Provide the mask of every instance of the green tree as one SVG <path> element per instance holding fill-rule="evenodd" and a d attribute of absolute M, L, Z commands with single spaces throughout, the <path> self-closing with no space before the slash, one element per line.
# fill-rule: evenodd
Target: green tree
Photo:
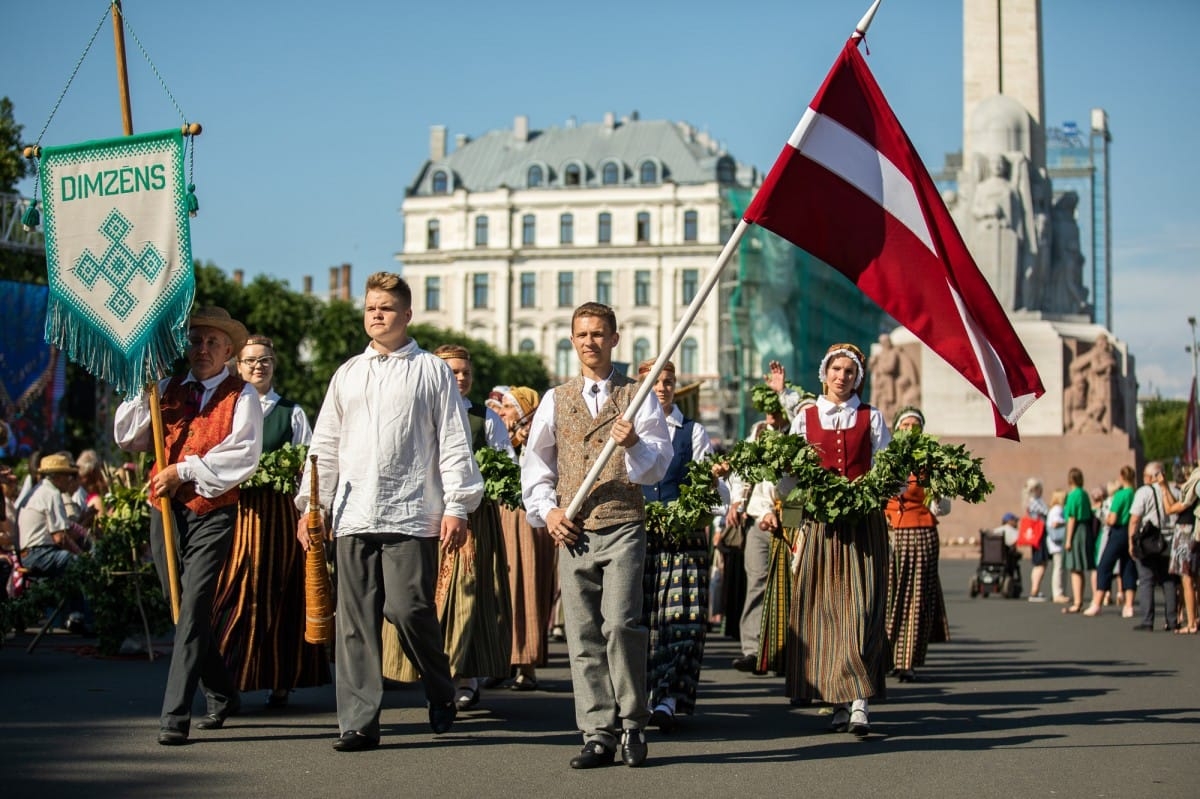
<path fill-rule="evenodd" d="M 28 174 L 29 166 L 22 153 L 21 135 L 24 127 L 15 121 L 13 112 L 14 108 L 10 99 L 7 96 L 0 98 L 0 192 L 9 193 L 15 192 L 17 183 Z"/>
<path fill-rule="evenodd" d="M 1145 460 L 1158 460 L 1170 464 L 1182 454 L 1187 402 L 1180 400 L 1152 399 L 1144 404 L 1143 411 L 1143 420 L 1141 432 Z"/>

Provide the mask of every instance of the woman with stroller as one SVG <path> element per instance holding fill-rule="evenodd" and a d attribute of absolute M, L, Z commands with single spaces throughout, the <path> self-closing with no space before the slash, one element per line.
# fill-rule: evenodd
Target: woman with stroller
<path fill-rule="evenodd" d="M 910 475 L 904 492 L 888 501 L 885 511 L 891 545 L 891 563 L 887 607 L 887 636 L 892 645 L 893 667 L 900 682 L 915 682 L 914 667 L 924 665 L 928 644 L 950 641 L 944 599 L 938 571 L 940 544 L 937 529 L 937 517 L 949 511 L 949 502 L 929 495 L 920 485 L 916 475 Z M 909 406 L 898 411 L 893 425 L 896 430 L 923 430 L 925 419 L 919 408 Z"/>
<path fill-rule="evenodd" d="M 801 702 L 820 700 L 835 705 L 830 729 L 862 737 L 869 734 L 868 698 L 885 695 L 890 652 L 886 629 L 888 574 L 887 527 L 882 511 L 877 509 L 858 521 L 829 523 L 807 518 L 798 533 L 803 536 L 791 604 L 787 658 L 787 696 Z M 887 446 L 892 437 L 880 411 L 862 402 L 859 397 L 865 357 L 854 344 L 838 343 L 829 347 L 818 372 L 823 394 L 793 420 L 792 433 L 801 435 L 821 453 L 822 466 L 853 481 L 872 467 L 874 454 Z"/>

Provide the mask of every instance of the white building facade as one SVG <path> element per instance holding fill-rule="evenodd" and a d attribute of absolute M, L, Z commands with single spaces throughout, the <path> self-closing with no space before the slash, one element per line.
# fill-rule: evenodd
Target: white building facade
<path fill-rule="evenodd" d="M 463 332 L 508 353 L 527 352 L 541 355 L 555 382 L 578 373 L 578 364 L 569 340 L 572 309 L 586 301 L 598 301 L 614 308 L 621 336 L 614 358 L 635 370 L 640 361 L 657 356 L 721 251 L 733 221 L 724 189 L 755 186 L 760 176 L 725 154 L 717 143 L 685 123 L 616 118 L 608 113 L 601 122 L 531 132 L 527 118 L 518 115 L 512 130 L 491 131 L 474 142 L 460 136 L 452 153 L 447 151 L 445 128 L 432 128 L 430 156 L 408 188 L 403 202 L 404 246 L 397 258 L 413 291 L 415 320 Z M 723 312 L 715 290 L 673 356 L 681 382 L 719 383 Z"/>

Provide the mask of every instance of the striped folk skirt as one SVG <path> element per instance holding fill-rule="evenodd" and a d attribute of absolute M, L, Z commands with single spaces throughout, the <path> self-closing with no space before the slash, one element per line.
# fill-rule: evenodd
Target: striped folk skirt
<path fill-rule="evenodd" d="M 650 649 L 647 670 L 647 688 L 651 707 L 668 698 L 674 698 L 676 714 L 692 714 L 695 705 L 707 632 L 709 593 L 709 556 L 707 543 L 701 534 L 678 543 L 666 541 L 656 535 L 648 535 L 647 559 L 644 574 L 644 601 L 645 623 L 650 632 Z"/>
<path fill-rule="evenodd" d="M 451 673 L 455 677 L 509 677 L 511 655 L 511 604 L 505 554 L 497 502 L 485 498 L 468 519 L 469 531 L 465 545 L 453 553 L 441 552 L 435 599 Z M 385 618 L 383 629 L 383 676 L 401 682 L 416 682 L 421 676 L 402 651 L 396 629 Z"/>
<path fill-rule="evenodd" d="M 305 642 L 304 552 L 295 536 L 299 515 L 290 496 L 265 488 L 241 490 L 231 551 L 219 576 L 214 603 L 213 624 L 220 652 L 239 691 L 263 689 L 280 690 L 321 685 L 331 681 L 325 647 Z"/>
<path fill-rule="evenodd" d="M 940 544 L 935 528 L 906 528 L 890 530 L 892 548 L 887 617 L 887 636 L 892 643 L 894 668 L 908 670 L 924 665 L 928 644 L 949 641 L 949 628 L 938 569 Z"/>
<path fill-rule="evenodd" d="M 793 585 L 787 654 L 786 688 L 788 697 L 845 704 L 859 698 L 884 697 L 891 654 L 885 631 L 888 573 L 888 543 L 886 525 L 882 512 L 874 513 L 855 525 L 828 525 L 809 521 L 802 530 L 804 540 Z"/>
<path fill-rule="evenodd" d="M 501 506 L 500 514 L 508 572 L 509 587 L 512 604 L 512 665 L 545 666 L 548 653 L 547 638 L 557 580 L 556 551 L 553 540 L 543 531 L 534 531 L 527 521 L 524 509 L 509 509 Z"/>
<path fill-rule="evenodd" d="M 800 537 L 798 529 L 783 529 L 783 534 L 772 537 L 769 555 L 767 580 L 764 592 L 763 609 L 759 640 L 759 649 L 756 670 L 762 672 L 773 671 L 777 676 L 786 673 L 786 654 L 792 594 L 792 574 L 791 570 L 794 542 Z"/>

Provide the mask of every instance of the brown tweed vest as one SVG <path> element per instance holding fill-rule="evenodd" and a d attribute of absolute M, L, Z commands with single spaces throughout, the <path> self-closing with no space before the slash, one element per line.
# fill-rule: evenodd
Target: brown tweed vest
<path fill-rule="evenodd" d="M 585 477 L 611 435 L 612 425 L 627 409 L 636 391 L 636 381 L 615 374 L 609 383 L 609 397 L 594 420 L 582 396 L 583 379 L 580 375 L 555 388 L 555 422 L 557 433 L 557 489 L 560 507 L 566 508 L 577 493 Z M 618 447 L 606 464 L 575 518 L 575 522 L 585 530 L 595 530 L 615 525 L 642 521 L 644 517 L 644 500 L 640 487 L 630 482 L 625 467 L 622 449 Z"/>

